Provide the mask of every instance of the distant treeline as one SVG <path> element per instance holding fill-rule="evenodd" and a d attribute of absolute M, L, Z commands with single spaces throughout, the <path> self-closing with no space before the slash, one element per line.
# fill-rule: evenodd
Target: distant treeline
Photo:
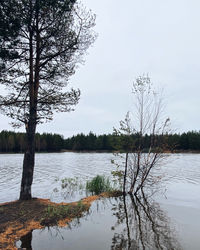
<path fill-rule="evenodd" d="M 95 135 L 95 134 L 91 132 L 87 135 L 79 134 L 66 139 L 62 136 L 58 134 L 45 133 L 41 134 L 37 133 L 36 136 L 36 152 L 58 152 L 62 150 L 83 151 L 103 151 L 126 150 L 127 142 L 127 138 L 133 145 L 132 149 L 134 150 L 134 146 L 137 147 L 138 135 L 136 134 L 132 135 L 128 138 L 125 136 L 117 136 L 114 134 Z M 165 135 L 166 147 L 168 149 L 174 151 L 178 150 L 182 151 L 187 150 L 200 150 L 200 132 L 192 131 L 187 133 L 177 134 L 171 134 Z M 2 131 L 0 134 L 0 152 L 24 152 L 26 140 L 25 137 L 25 133 L 17 133 L 9 131 Z M 148 148 L 152 139 L 151 135 L 145 135 L 142 139 L 142 147 L 144 150 Z M 157 136 L 156 139 L 159 143 L 159 140 L 164 139 L 160 136 Z"/>
<path fill-rule="evenodd" d="M 127 136 L 116 136 L 115 134 L 101 135 L 97 136 L 91 132 L 88 135 L 80 134 L 70 137 L 72 138 L 65 139 L 64 148 L 69 150 L 80 151 L 84 150 L 88 151 L 92 151 L 92 150 L 96 151 L 101 150 L 110 151 L 118 149 L 121 150 L 125 150 L 127 140 Z M 166 149 L 173 150 L 171 151 L 178 150 L 200 150 L 200 132 L 192 131 L 187 133 L 177 134 L 168 134 L 164 136 L 166 143 Z M 152 135 L 145 135 L 142 139 L 142 147 L 144 150 L 149 148 L 150 143 L 152 139 Z M 138 135 L 134 133 L 128 141 L 132 141 L 133 147 L 132 149 L 134 150 L 134 143 L 136 149 L 137 147 Z M 160 136 L 157 136 L 156 139 L 159 143 L 159 140 L 164 139 Z"/>
<path fill-rule="evenodd" d="M 25 133 L 17 133 L 9 131 L 2 131 L 0 134 L 0 152 L 24 152 L 26 141 Z M 61 151 L 64 147 L 64 137 L 58 134 L 45 133 L 41 134 L 37 133 L 36 136 L 36 151 L 39 152 L 54 152 Z"/>

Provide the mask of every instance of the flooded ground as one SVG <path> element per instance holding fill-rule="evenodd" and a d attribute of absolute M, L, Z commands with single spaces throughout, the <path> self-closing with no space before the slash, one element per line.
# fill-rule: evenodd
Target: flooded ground
<path fill-rule="evenodd" d="M 70 227 L 60 229 L 56 228 L 45 229 L 44 231 L 35 230 L 23 238 L 17 243 L 19 247 L 24 247 L 28 243 L 30 249 L 38 250 L 41 249 L 109 249 L 176 249 L 195 250 L 199 249 L 200 241 L 199 235 L 200 227 L 200 154 L 175 154 L 169 156 L 167 165 L 161 170 L 165 175 L 166 182 L 163 187 L 167 191 L 156 195 L 153 200 L 148 200 L 139 205 L 137 200 L 133 201 L 131 197 L 127 197 L 126 202 L 119 199 L 112 199 L 103 201 L 96 201 L 92 206 L 89 213 L 79 220 L 74 220 Z M 54 154 L 37 154 L 33 190 L 34 196 L 45 198 L 50 198 L 53 202 L 77 200 L 85 195 L 84 189 L 81 193 L 76 193 L 68 195 L 62 188 L 62 180 L 67 177 L 79 177 L 83 183 L 90 179 L 97 174 L 102 174 L 109 175 L 114 167 L 110 162 L 113 157 L 113 154 L 67 153 L 58 153 Z M 18 198 L 21 174 L 22 155 L 2 155 L 0 157 L 0 202 L 4 202 L 14 200 Z M 150 212 L 150 216 L 146 215 Z"/>
<path fill-rule="evenodd" d="M 182 249 L 176 237 L 176 232 L 170 228 L 169 218 L 166 215 L 160 208 L 159 204 L 152 201 L 144 196 L 142 199 L 138 199 L 132 196 L 125 197 L 106 199 L 102 201 L 95 201 L 91 207 L 89 213 L 84 216 L 83 218 L 75 220 L 68 226 L 64 228 L 59 228 L 53 227 L 42 230 L 34 230 L 17 242 L 17 246 L 36 250 L 50 249 L 48 250 L 58 249 L 62 250 L 66 249 L 70 250 L 83 249 L 81 250 L 123 249 Z"/>

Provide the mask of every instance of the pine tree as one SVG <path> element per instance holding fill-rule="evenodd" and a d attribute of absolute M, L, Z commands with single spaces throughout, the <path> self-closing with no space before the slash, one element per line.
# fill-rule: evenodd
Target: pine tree
<path fill-rule="evenodd" d="M 94 42 L 95 36 L 91 29 L 94 25 L 95 20 L 95 16 L 78 5 L 75 0 L 3 0 L 0 4 L 0 83 L 10 90 L 8 94 L 4 96 L 0 96 L 0 101 L 1 111 L 10 118 L 14 119 L 13 126 L 18 126 L 25 125 L 26 133 L 26 146 L 23 164 L 23 170 L 21 186 L 20 199 L 23 200 L 31 199 L 31 187 L 33 178 L 35 151 L 35 136 L 37 124 L 52 120 L 54 111 L 59 112 L 67 112 L 72 111 L 74 107 L 78 102 L 80 95 L 80 91 L 72 89 L 67 91 L 62 89 L 68 85 L 69 77 L 75 73 L 75 67 L 77 63 L 81 61 L 81 57 L 91 44 Z"/>

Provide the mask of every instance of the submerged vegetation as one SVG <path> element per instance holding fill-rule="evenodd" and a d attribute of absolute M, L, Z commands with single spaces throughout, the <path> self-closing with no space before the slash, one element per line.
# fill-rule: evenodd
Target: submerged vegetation
<path fill-rule="evenodd" d="M 80 181 L 81 180 L 77 177 L 73 178 L 67 178 L 61 179 L 61 185 L 62 189 L 67 189 L 68 192 L 70 192 L 84 189 L 84 184 Z"/>
<path fill-rule="evenodd" d="M 118 191 L 122 190 L 118 187 L 120 187 L 119 182 L 116 178 L 112 180 L 112 184 L 110 178 L 103 175 L 98 175 L 89 180 L 85 182 L 83 182 L 80 178 L 76 177 L 72 178 L 64 178 L 60 180 L 57 177 L 54 181 L 59 182 L 59 186 L 53 189 L 53 192 L 61 194 L 64 199 L 71 198 L 77 195 L 78 194 L 85 195 L 87 196 L 92 194 L 96 194 L 98 195 L 104 192 L 112 192 L 118 190 Z"/>
<path fill-rule="evenodd" d="M 76 196 L 77 195 L 81 195 L 81 197 L 84 195 L 82 195 L 86 189 L 86 185 L 85 184 L 80 178 L 76 177 L 72 178 L 62 178 L 64 179 L 55 178 L 56 186 L 53 190 L 51 197 L 52 198 L 58 195 L 59 195 L 65 200 L 70 199 Z"/>

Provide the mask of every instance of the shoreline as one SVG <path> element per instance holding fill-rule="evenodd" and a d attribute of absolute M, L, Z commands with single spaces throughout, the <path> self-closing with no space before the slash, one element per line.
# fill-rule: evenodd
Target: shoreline
<path fill-rule="evenodd" d="M 126 152 L 107 150 L 89 150 L 91 151 L 85 150 L 78 150 L 80 151 L 74 150 L 63 150 L 59 152 L 63 153 L 67 152 L 78 153 L 126 153 Z M 190 154 L 188 153 L 194 153 L 195 155 L 195 153 L 199 154 L 200 152 L 200 150 L 174 150 L 172 151 L 166 151 L 163 153 L 172 154 L 186 153 Z M 135 152 L 129 152 L 132 153 L 137 153 Z"/>
<path fill-rule="evenodd" d="M 34 152 L 37 154 L 61 153 L 71 152 L 72 153 L 113 153 L 125 153 L 127 152 L 112 150 L 69 150 L 63 149 L 60 151 L 46 151 Z M 175 150 L 171 151 L 166 151 L 163 153 L 170 154 L 200 154 L 200 150 Z M 22 154 L 23 156 L 24 152 L 0 152 L 0 154 Z M 129 152 L 132 153 L 137 153 L 135 152 Z M 144 153 L 146 153 L 145 151 Z"/>
<path fill-rule="evenodd" d="M 21 237 L 25 235 L 31 231 L 36 229 L 40 229 L 51 226 L 65 227 L 70 222 L 75 218 L 83 216 L 86 211 L 87 213 L 93 201 L 103 198 L 115 197 L 123 195 L 122 193 L 117 191 L 107 192 L 96 195 L 91 196 L 81 199 L 80 201 L 68 203 L 58 203 L 52 202 L 48 199 L 33 198 L 32 200 L 24 201 L 15 201 L 3 203 L 0 204 L 0 249 L 4 249 L 6 250 L 10 249 L 17 250 L 16 243 Z"/>

